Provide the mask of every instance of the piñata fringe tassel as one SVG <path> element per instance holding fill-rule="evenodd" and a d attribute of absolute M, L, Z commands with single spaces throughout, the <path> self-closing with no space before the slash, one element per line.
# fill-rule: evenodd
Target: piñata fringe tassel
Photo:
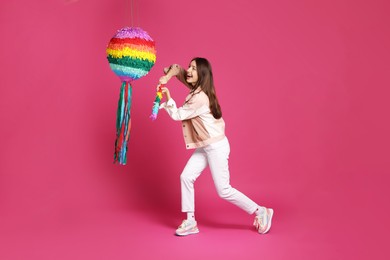
<path fill-rule="evenodd" d="M 151 113 L 150 117 L 152 120 L 153 121 L 157 119 L 158 112 L 162 97 L 162 92 L 161 88 L 165 85 L 162 84 L 158 86 L 158 90 L 156 94 L 156 96 L 152 110 L 152 115 Z"/>
<path fill-rule="evenodd" d="M 126 82 L 122 82 L 119 100 L 118 105 L 116 125 L 116 139 L 115 144 L 114 163 L 117 162 L 122 165 L 125 165 L 127 160 L 126 156 L 127 150 L 127 145 L 130 134 L 131 124 L 131 117 L 130 112 L 131 106 L 132 90 L 132 86 Z"/>

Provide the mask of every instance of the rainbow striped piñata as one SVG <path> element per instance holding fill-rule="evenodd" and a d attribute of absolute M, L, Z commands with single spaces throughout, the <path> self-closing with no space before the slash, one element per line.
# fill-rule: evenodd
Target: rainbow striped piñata
<path fill-rule="evenodd" d="M 129 27 L 118 30 L 114 37 L 111 39 L 106 49 L 107 57 L 111 69 L 120 79 L 122 83 L 121 87 L 120 96 L 118 103 L 116 126 L 117 131 L 115 145 L 114 162 L 118 161 L 121 164 L 125 165 L 126 161 L 127 143 L 130 135 L 131 121 L 130 111 L 131 105 L 132 89 L 131 82 L 145 76 L 151 69 L 155 63 L 156 57 L 155 43 L 148 33 L 139 28 Z"/>

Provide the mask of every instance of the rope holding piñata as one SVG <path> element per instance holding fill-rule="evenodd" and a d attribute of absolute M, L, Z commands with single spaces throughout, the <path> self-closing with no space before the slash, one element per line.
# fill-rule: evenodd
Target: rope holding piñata
<path fill-rule="evenodd" d="M 106 49 L 107 57 L 110 67 L 122 82 L 118 104 L 116 126 L 116 136 L 114 158 L 114 162 L 119 162 L 119 164 L 125 165 L 127 160 L 126 157 L 128 140 L 129 140 L 131 124 L 131 116 L 130 112 L 132 100 L 132 87 L 130 83 L 146 75 L 151 69 L 155 63 L 156 59 L 156 55 L 155 44 L 152 38 L 148 34 L 140 28 L 126 27 L 119 30 L 110 41 Z"/>

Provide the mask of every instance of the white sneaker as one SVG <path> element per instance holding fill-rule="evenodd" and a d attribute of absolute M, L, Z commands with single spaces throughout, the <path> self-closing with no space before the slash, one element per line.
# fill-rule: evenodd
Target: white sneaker
<path fill-rule="evenodd" d="M 253 225 L 254 225 L 260 234 L 265 234 L 270 230 L 271 226 L 272 219 L 273 215 L 273 209 L 269 208 L 264 208 L 264 213 L 259 215 L 255 217 Z"/>
<path fill-rule="evenodd" d="M 194 220 L 183 220 L 182 224 L 180 225 L 176 231 L 176 235 L 181 236 L 187 236 L 187 235 L 199 233 L 199 229 L 197 227 L 197 222 Z"/>

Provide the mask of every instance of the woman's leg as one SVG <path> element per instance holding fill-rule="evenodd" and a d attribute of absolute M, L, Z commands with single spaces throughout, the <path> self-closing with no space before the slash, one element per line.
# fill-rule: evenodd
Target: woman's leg
<path fill-rule="evenodd" d="M 208 146 L 204 148 L 206 153 L 212 176 L 218 195 L 222 198 L 234 204 L 239 207 L 245 211 L 249 214 L 253 214 L 259 206 L 257 204 L 242 193 L 234 188 L 230 184 L 230 177 L 228 161 L 230 152 L 230 148 L 228 140 L 224 138 L 224 140 Z"/>
<path fill-rule="evenodd" d="M 181 183 L 181 196 L 182 212 L 194 212 L 195 208 L 194 182 L 199 177 L 202 172 L 207 166 L 207 158 L 205 152 L 201 149 L 196 149 L 190 158 L 185 167 L 180 177 Z"/>

